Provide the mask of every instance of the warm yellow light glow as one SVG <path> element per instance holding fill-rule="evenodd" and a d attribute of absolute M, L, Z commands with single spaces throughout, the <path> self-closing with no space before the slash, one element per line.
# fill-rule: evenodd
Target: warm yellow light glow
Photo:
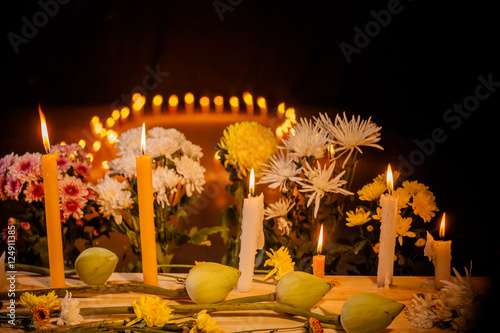
<path fill-rule="evenodd" d="M 133 94 L 131 100 L 132 98 L 132 102 L 134 102 L 134 103 L 140 99 L 141 98 L 141 94 L 137 92 L 138 93 L 135 93 Z"/>
<path fill-rule="evenodd" d="M 61 141 L 59 145 L 62 146 L 64 146 L 68 144 L 64 141 Z"/>
<path fill-rule="evenodd" d="M 282 126 L 276 128 L 276 136 L 279 140 L 280 139 L 283 137 L 283 131 L 281 127 Z"/>
<path fill-rule="evenodd" d="M 111 115 L 112 118 L 116 121 L 120 119 L 120 111 L 118 110 L 114 110 Z"/>
<path fill-rule="evenodd" d="M 91 162 L 93 161 L 94 157 L 94 155 L 93 154 L 89 152 L 89 153 L 86 154 L 86 156 L 90 161 Z"/>
<path fill-rule="evenodd" d="M 102 161 L 101 166 L 102 164 L 102 169 L 105 170 L 109 170 L 109 166 L 108 164 L 109 162 L 105 160 L 106 161 Z"/>
<path fill-rule="evenodd" d="M 444 239 L 445 233 L 445 223 L 446 225 L 445 218 L 445 213 L 443 213 L 441 222 L 440 224 L 439 235 L 441 239 Z"/>
<path fill-rule="evenodd" d="M 214 100 L 213 100 L 216 112 L 220 113 L 223 112 L 224 102 L 224 100 L 222 96 L 218 96 L 214 97 Z"/>
<path fill-rule="evenodd" d="M 109 130 L 107 133 L 107 139 L 110 144 L 112 144 L 116 142 L 118 138 L 118 134 L 117 132 L 113 130 Z"/>
<path fill-rule="evenodd" d="M 255 188 L 255 181 L 254 170 L 253 167 L 250 174 L 249 185 L 249 192 L 250 196 L 254 196 Z"/>
<path fill-rule="evenodd" d="M 145 154 L 146 148 L 146 137 L 145 124 L 144 121 L 142 126 L 141 141 L 141 150 L 142 154 Z"/>
<path fill-rule="evenodd" d="M 294 116 L 295 112 L 295 109 L 292 107 L 291 107 L 287 109 L 285 113 L 285 117 L 287 118 L 291 118 L 293 114 Z"/>
<path fill-rule="evenodd" d="M 78 143 L 82 149 L 84 149 L 86 145 L 86 141 L 84 139 L 80 139 Z"/>
<path fill-rule="evenodd" d="M 285 135 L 286 134 L 289 132 L 289 128 L 286 124 L 286 122 L 285 122 L 281 125 L 282 131 Z"/>
<path fill-rule="evenodd" d="M 386 180 L 387 178 L 387 186 L 390 192 L 391 194 L 393 190 L 393 175 L 392 170 L 390 164 L 388 166 Z"/>
<path fill-rule="evenodd" d="M 101 141 L 97 140 L 93 143 L 92 150 L 95 152 L 99 151 L 101 147 Z"/>
<path fill-rule="evenodd" d="M 249 105 L 253 105 L 253 99 L 252 95 L 248 92 L 244 92 L 243 95 L 243 99 L 245 103 L 245 104 Z"/>
<path fill-rule="evenodd" d="M 219 154 L 221 151 L 222 150 L 217 150 L 214 155 L 214 160 L 219 161 L 221 160 L 221 158 Z"/>
<path fill-rule="evenodd" d="M 174 108 L 178 106 L 178 104 L 179 100 L 177 95 L 174 94 L 170 96 L 168 102 L 169 107 L 173 107 Z"/>
<path fill-rule="evenodd" d="M 102 123 L 99 122 L 94 125 L 94 130 L 95 134 L 97 134 L 101 133 L 102 128 L 103 130 Z"/>
<path fill-rule="evenodd" d="M 46 120 L 39 104 L 39 112 L 41 123 L 41 128 L 43 140 L 43 144 L 46 152 L 48 152 L 50 148 L 50 143 L 47 129 Z"/>
<path fill-rule="evenodd" d="M 97 116 L 93 116 L 91 120 L 91 124 L 93 125 L 97 124 L 100 120 L 101 119 Z"/>
<path fill-rule="evenodd" d="M 184 99 L 185 104 L 189 105 L 194 103 L 194 95 L 191 93 L 189 92 L 185 94 Z"/>
<path fill-rule="evenodd" d="M 153 106 L 161 106 L 163 102 L 163 98 L 160 94 L 154 96 L 152 102 Z M 177 96 L 173 95 L 174 96 L 177 98 Z M 172 96 L 171 97 L 172 99 Z"/>
<path fill-rule="evenodd" d="M 101 128 L 100 135 L 102 137 L 106 136 L 107 132 L 108 131 L 104 128 Z"/>
<path fill-rule="evenodd" d="M 210 99 L 208 97 L 204 96 L 202 97 L 201 97 L 199 102 L 201 107 L 206 107 L 210 105 Z"/>
<path fill-rule="evenodd" d="M 330 145 L 328 148 L 329 160 L 330 158 L 330 160 L 334 158 L 335 154 L 335 149 L 333 145 Z"/>
<path fill-rule="evenodd" d="M 121 118 L 122 119 L 126 119 L 130 114 L 130 109 L 127 107 L 123 107 L 120 112 Z"/>
<path fill-rule="evenodd" d="M 232 112 L 236 113 L 239 112 L 239 101 L 238 97 L 234 96 L 232 96 L 229 100 L 230 107 Z"/>
<path fill-rule="evenodd" d="M 137 112 L 141 111 L 146 102 L 146 100 L 145 96 L 140 95 L 134 103 L 133 102 L 132 109 L 133 111 Z"/>
<path fill-rule="evenodd" d="M 115 119 L 112 117 L 108 117 L 110 118 L 107 118 L 106 122 L 106 126 L 109 128 L 113 127 L 115 123 Z"/>
<path fill-rule="evenodd" d="M 286 119 L 284 123 L 286 127 L 290 129 L 291 127 L 292 129 L 292 123 L 290 119 Z"/>
<path fill-rule="evenodd" d="M 267 106 L 267 105 L 266 101 L 264 97 L 258 97 L 257 100 L 257 104 L 259 107 L 260 108 L 266 108 Z"/>
<path fill-rule="evenodd" d="M 321 224 L 320 233 L 318 241 L 317 252 L 319 254 L 321 254 L 323 245 L 323 224 Z"/>
<path fill-rule="evenodd" d="M 283 102 L 278 105 L 277 110 L 278 115 L 282 115 L 281 116 L 285 114 L 285 103 Z"/>

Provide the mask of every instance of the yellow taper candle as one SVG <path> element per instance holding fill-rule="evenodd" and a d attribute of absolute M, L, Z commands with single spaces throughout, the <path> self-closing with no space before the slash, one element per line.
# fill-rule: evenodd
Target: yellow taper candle
<path fill-rule="evenodd" d="M 65 288 L 64 260 L 63 249 L 59 200 L 58 175 L 57 163 L 58 157 L 57 153 L 48 153 L 50 146 L 45 117 L 39 105 L 39 112 L 40 116 L 44 148 L 47 154 L 42 155 L 42 165 L 45 209 L 46 225 L 48 249 L 51 287 L 54 288 Z"/>
<path fill-rule="evenodd" d="M 435 260 L 434 264 L 435 268 L 435 288 L 440 289 L 445 285 L 442 281 L 450 279 L 451 267 L 451 244 L 452 244 L 451 240 L 444 241 L 445 229 L 445 213 L 443 213 L 439 233 L 441 240 L 437 241 L 435 239 L 433 246 L 434 246 Z"/>
<path fill-rule="evenodd" d="M 145 155 L 146 146 L 145 133 L 145 125 L 143 122 L 141 145 L 142 155 L 136 157 L 137 178 L 138 203 L 140 223 L 141 250 L 143 275 L 144 283 L 151 285 L 158 286 L 157 256 L 156 249 L 154 214 L 153 197 L 152 172 L 152 161 L 150 155 Z"/>

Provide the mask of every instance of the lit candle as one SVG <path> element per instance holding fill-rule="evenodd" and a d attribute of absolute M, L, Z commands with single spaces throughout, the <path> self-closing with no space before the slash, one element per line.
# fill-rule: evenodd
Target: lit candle
<path fill-rule="evenodd" d="M 161 112 L 162 107 L 163 99 L 162 95 L 158 95 L 160 94 L 156 95 L 155 95 L 152 100 L 152 108 L 153 114 L 160 114 Z M 169 109 L 170 107 L 170 102 L 169 104 Z"/>
<path fill-rule="evenodd" d="M 260 114 L 263 115 L 267 115 L 267 103 L 264 97 L 259 97 L 257 100 L 257 105 L 259 106 Z"/>
<path fill-rule="evenodd" d="M 177 112 L 178 106 L 178 96 L 174 94 L 170 96 L 168 100 L 168 107 L 169 113 L 171 113 L 173 114 Z"/>
<path fill-rule="evenodd" d="M 202 114 L 203 113 L 209 113 L 210 111 L 210 99 L 206 96 L 204 96 L 200 98 L 199 102 Z"/>
<path fill-rule="evenodd" d="M 317 255 L 313 256 L 313 265 L 312 263 L 313 271 L 313 275 L 317 276 L 318 277 L 323 278 L 325 274 L 325 256 L 321 254 L 322 250 L 323 238 L 323 224 L 322 224 L 320 229 L 320 233 L 318 241 L 317 251 Z"/>
<path fill-rule="evenodd" d="M 391 168 L 389 164 L 387 172 L 387 186 L 389 190 L 389 194 L 383 194 L 380 199 L 380 203 L 382 208 L 382 212 L 380 232 L 380 238 L 379 259 L 377 277 L 377 286 L 387 288 L 392 283 L 394 267 L 394 262 L 396 238 L 396 233 L 398 208 L 398 196 L 393 196 L 393 177 Z"/>
<path fill-rule="evenodd" d="M 231 112 L 234 114 L 238 114 L 239 112 L 239 100 L 236 96 L 232 96 L 229 101 L 230 105 Z"/>
<path fill-rule="evenodd" d="M 246 110 L 247 114 L 252 115 L 254 114 L 254 108 L 253 99 L 252 95 L 248 92 L 244 92 L 243 95 L 243 99 L 246 105 Z"/>
<path fill-rule="evenodd" d="M 444 241 L 445 229 L 445 213 L 443 213 L 439 233 L 441 240 L 437 241 L 434 241 L 433 246 L 434 247 L 435 259 L 434 266 L 435 264 L 435 287 L 440 290 L 444 285 L 442 281 L 445 280 L 449 280 L 450 276 L 451 268 L 451 240 Z"/>
<path fill-rule="evenodd" d="M 51 285 L 52 288 L 65 288 L 64 262 L 60 210 L 59 200 L 58 173 L 57 165 L 58 153 L 48 153 L 50 146 L 45 117 L 39 105 L 39 112 L 41 120 L 41 124 L 44 147 L 47 153 L 42 156 L 42 165 L 45 211 L 48 249 Z"/>
<path fill-rule="evenodd" d="M 143 123 L 141 142 L 142 155 L 136 157 L 137 177 L 138 205 L 139 211 L 140 227 L 141 247 L 143 275 L 144 283 L 152 285 L 158 286 L 157 257 L 156 248 L 153 197 L 152 174 L 152 164 L 150 155 L 145 155 L 146 146 L 145 131 L 145 124 Z"/>
<path fill-rule="evenodd" d="M 223 97 L 221 96 L 216 96 L 214 99 L 215 112 L 218 113 L 223 113 L 224 103 Z"/>
<path fill-rule="evenodd" d="M 191 93 L 189 92 L 185 94 L 184 99 L 185 108 L 185 112 L 189 114 L 194 112 L 194 95 Z"/>
<path fill-rule="evenodd" d="M 264 244 L 263 224 L 264 214 L 264 200 L 262 192 L 258 197 L 254 197 L 255 184 L 253 168 L 250 175 L 249 190 L 249 196 L 244 199 L 242 213 L 242 220 L 240 242 L 241 244 L 239 256 L 239 268 L 241 275 L 238 282 L 237 289 L 240 292 L 247 292 L 251 290 L 255 263 L 255 257 L 257 250 L 263 248 Z"/>
<path fill-rule="evenodd" d="M 283 102 L 279 104 L 277 108 L 277 114 L 278 118 L 282 119 L 284 117 L 285 113 L 285 103 Z"/>

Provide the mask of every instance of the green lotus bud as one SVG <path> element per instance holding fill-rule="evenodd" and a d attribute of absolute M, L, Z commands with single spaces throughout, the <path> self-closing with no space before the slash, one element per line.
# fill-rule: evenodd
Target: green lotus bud
<path fill-rule="evenodd" d="M 300 271 L 295 271 L 285 274 L 278 282 L 276 288 L 276 299 L 278 303 L 286 304 L 292 306 L 303 309 L 308 310 L 314 306 L 322 299 L 324 295 L 328 293 L 334 285 L 320 278 L 308 273 Z"/>
<path fill-rule="evenodd" d="M 88 285 L 97 285 L 104 284 L 112 274 L 119 260 L 115 253 L 107 249 L 98 247 L 91 247 L 80 253 L 75 262 L 75 270 L 81 281 Z"/>
<path fill-rule="evenodd" d="M 381 295 L 370 293 L 358 293 L 348 298 L 343 305 L 340 314 L 340 321 L 344 330 L 348 333 L 379 333 L 385 330 L 404 308 L 404 304 L 391 300 Z"/>
<path fill-rule="evenodd" d="M 200 262 L 190 269 L 185 282 L 186 286 L 186 290 L 190 298 L 197 304 L 210 304 L 222 301 L 236 286 L 241 273 L 238 269 L 218 263 L 208 262 Z"/>

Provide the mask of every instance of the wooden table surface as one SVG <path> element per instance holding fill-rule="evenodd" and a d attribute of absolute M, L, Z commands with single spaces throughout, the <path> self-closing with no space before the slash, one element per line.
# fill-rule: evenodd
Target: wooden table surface
<path fill-rule="evenodd" d="M 438 293 L 434 286 L 434 281 L 432 277 L 418 276 L 395 276 L 393 285 L 390 289 L 381 290 L 375 286 L 376 276 L 326 276 L 325 280 L 335 284 L 334 288 L 326 295 L 318 305 L 329 311 L 339 313 L 345 300 L 352 295 L 359 292 L 370 292 L 379 294 L 396 301 L 408 305 L 414 293 Z M 219 327 L 229 332 L 260 329 L 266 328 L 270 331 L 275 328 L 294 327 L 301 326 L 305 321 L 305 319 L 271 311 L 260 311 L 212 313 L 212 318 L 216 319 Z M 138 299 L 143 293 L 123 293 L 121 294 L 102 294 L 92 295 L 87 298 L 79 298 L 81 308 L 86 308 L 112 306 L 130 306 L 133 300 Z M 16 276 L 16 291 L 44 288 L 50 288 L 50 281 L 48 277 L 19 272 Z M 445 330 L 435 329 L 418 329 L 412 326 L 406 318 L 403 311 L 392 323 L 385 332 L 446 332 Z M 274 291 L 275 287 L 269 284 L 254 282 L 252 291 L 247 293 L 231 292 L 226 299 L 231 299 L 245 296 L 267 294 Z M 133 282 L 142 282 L 142 275 L 134 273 L 113 273 L 108 282 L 116 283 Z M 481 277 L 474 277 L 473 279 L 479 294 L 486 294 L 491 286 L 492 282 L 489 278 Z M 169 288 L 182 288 L 181 284 L 172 277 L 160 276 L 160 287 Z M 66 286 L 84 285 L 76 278 L 66 278 Z M 20 331 L 10 329 L 5 326 L 0 326 L 0 332 Z M 97 320 L 103 317 L 86 317 L 85 320 Z M 304 332 L 303 330 L 297 329 L 286 332 Z M 257 275 L 255 279 L 262 279 L 263 275 Z M 325 332 L 336 332 L 331 329 L 325 329 Z M 313 311 L 321 312 L 317 306 Z M 18 304 L 18 309 L 22 310 L 22 305 Z M 186 274 L 175 274 L 182 277 Z M 171 304 L 176 304 L 174 300 Z"/>

